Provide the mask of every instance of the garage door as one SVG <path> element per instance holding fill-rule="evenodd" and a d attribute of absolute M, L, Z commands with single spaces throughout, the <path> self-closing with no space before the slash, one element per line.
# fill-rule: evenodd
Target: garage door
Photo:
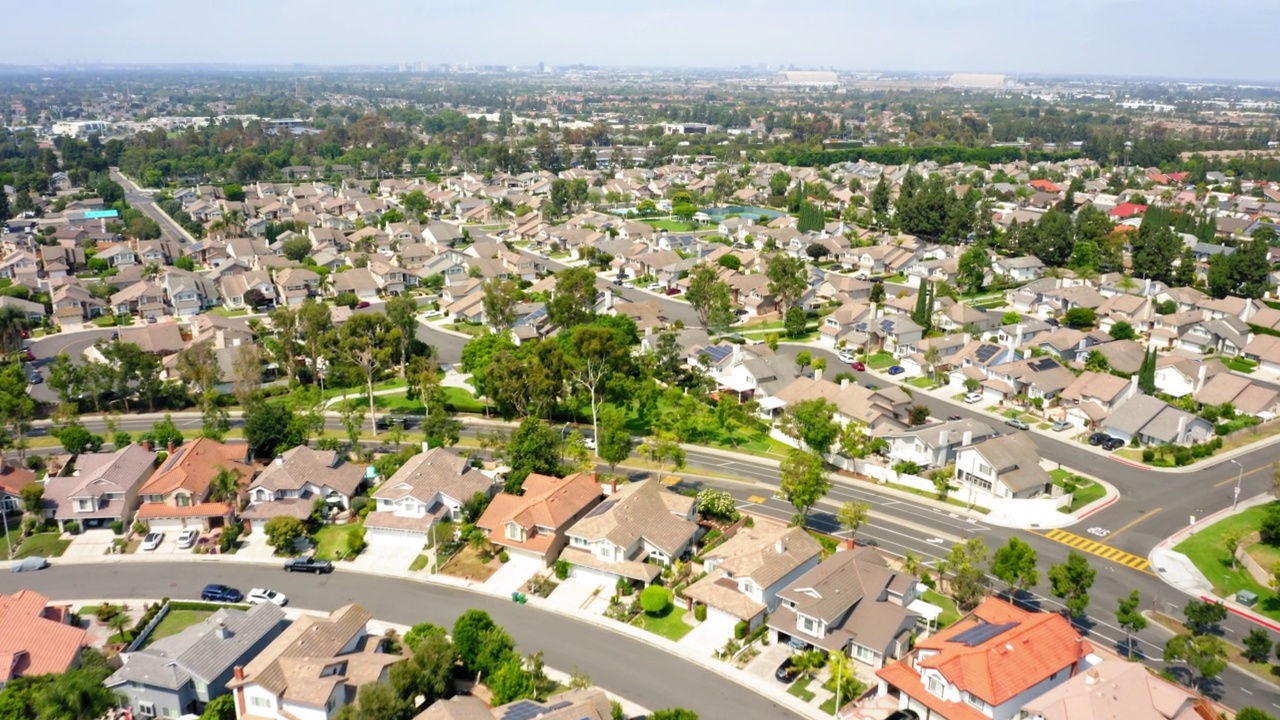
<path fill-rule="evenodd" d="M 182 519 L 153 519 L 148 522 L 149 527 L 152 531 L 167 532 L 179 532 L 186 527 Z M 199 527 L 199 523 L 195 522 L 190 525 L 193 527 Z"/>
<path fill-rule="evenodd" d="M 369 528 L 366 532 L 366 539 L 371 543 L 375 541 L 405 543 L 414 543 L 420 547 L 426 542 L 426 533 L 384 528 Z"/>
<path fill-rule="evenodd" d="M 570 577 L 576 579 L 581 579 L 590 581 L 609 582 L 611 583 L 616 582 L 615 576 L 596 569 L 573 565 L 570 570 Z"/>
<path fill-rule="evenodd" d="M 738 617 L 714 607 L 708 606 L 707 611 L 708 617 L 709 619 L 714 618 L 720 621 L 728 621 L 734 624 L 738 623 Z"/>

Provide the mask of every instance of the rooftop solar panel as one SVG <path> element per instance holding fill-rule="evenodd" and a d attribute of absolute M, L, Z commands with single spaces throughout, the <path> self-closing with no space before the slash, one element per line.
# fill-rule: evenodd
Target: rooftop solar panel
<path fill-rule="evenodd" d="M 528 700 L 521 700 L 511 705 L 505 709 L 501 720 L 532 720 L 545 711 L 545 708 L 539 704 Z"/>
<path fill-rule="evenodd" d="M 586 517 L 594 517 L 606 512 L 617 503 L 617 500 L 610 499 L 602 503 L 592 510 Z"/>
<path fill-rule="evenodd" d="M 1019 622 L 1011 622 L 999 624 L 993 624 L 981 621 L 977 626 L 968 629 L 951 638 L 952 642 L 962 643 L 968 647 L 977 647 L 1018 626 Z"/>

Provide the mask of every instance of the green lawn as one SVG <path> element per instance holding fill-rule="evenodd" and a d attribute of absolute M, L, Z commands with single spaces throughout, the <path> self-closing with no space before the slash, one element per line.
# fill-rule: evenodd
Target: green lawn
<path fill-rule="evenodd" d="M 879 352 L 870 356 L 865 363 L 868 368 L 875 370 L 887 368 L 895 364 L 895 360 L 891 354 L 883 352 Z"/>
<path fill-rule="evenodd" d="M 932 378 L 925 376 L 921 376 L 910 379 L 906 383 L 922 389 L 929 389 L 933 388 L 935 384 Z"/>
<path fill-rule="evenodd" d="M 1267 505 L 1255 506 L 1200 529 L 1174 548 L 1188 557 L 1213 585 L 1215 593 L 1222 597 L 1233 596 L 1238 590 L 1248 590 L 1258 594 L 1259 602 L 1252 609 L 1273 619 L 1280 620 L 1280 596 L 1272 589 L 1256 583 L 1247 571 L 1239 567 L 1233 568 L 1233 560 L 1226 548 L 1224 539 L 1228 534 L 1237 533 L 1244 535 L 1257 531 L 1269 507 L 1276 506 L 1274 502 Z"/>
<path fill-rule="evenodd" d="M 696 224 L 673 220 L 646 220 L 642 222 L 650 225 L 656 229 L 664 229 L 670 232 L 690 232 L 699 228 Z"/>
<path fill-rule="evenodd" d="M 817 695 L 808 689 L 811 682 L 813 682 L 813 678 L 809 676 L 798 678 L 788 689 L 788 693 L 807 702 L 812 702 Z"/>
<path fill-rule="evenodd" d="M 683 621 L 683 610 L 673 605 L 662 615 L 651 615 L 647 613 L 640 613 L 638 624 L 646 630 L 676 642 L 693 628 Z"/>
<path fill-rule="evenodd" d="M 156 627 L 143 645 L 144 648 L 157 640 L 174 635 L 183 630 L 204 620 L 212 615 L 214 611 L 190 610 L 179 610 L 171 609 Z"/>
<path fill-rule="evenodd" d="M 441 389 L 446 405 L 450 407 L 456 412 L 474 413 L 479 414 L 484 412 L 486 405 L 478 400 L 464 389 L 455 387 L 445 387 Z"/>
<path fill-rule="evenodd" d="M 459 323 L 453 323 L 442 326 L 447 329 L 473 336 L 483 335 L 487 331 L 487 327 L 481 324 Z"/>
<path fill-rule="evenodd" d="M 933 590 L 926 590 L 922 598 L 927 602 L 942 608 L 943 612 L 939 616 L 937 622 L 937 629 L 940 630 L 955 622 L 961 617 L 955 602 L 951 599 Z"/>
<path fill-rule="evenodd" d="M 1257 369 L 1257 364 L 1247 359 L 1238 357 L 1224 360 L 1223 364 L 1229 368 L 1236 371 L 1248 374 L 1253 372 Z"/>
<path fill-rule="evenodd" d="M 1060 508 L 1060 512 L 1071 513 L 1105 496 L 1106 490 L 1101 484 L 1084 478 L 1077 478 L 1077 489 L 1073 496 L 1073 501 L 1069 507 Z M 1059 468 L 1049 472 L 1054 484 L 1063 488 L 1065 480 L 1073 474 L 1069 471 Z"/>
<path fill-rule="evenodd" d="M 70 544 L 70 540 L 61 539 L 59 533 L 40 533 L 32 535 L 24 541 L 15 553 L 15 559 L 21 559 L 34 556 L 38 556 L 47 558 L 60 556 Z"/>
<path fill-rule="evenodd" d="M 338 560 L 340 554 L 345 554 L 348 546 L 348 537 L 358 534 L 362 528 L 362 524 L 356 523 L 341 525 L 326 525 L 311 537 L 315 547 L 315 556 L 319 558 L 333 561 Z"/>
<path fill-rule="evenodd" d="M 232 310 L 220 306 L 209 309 L 209 313 L 229 318 L 245 316 L 249 314 L 248 310 L 243 308 Z"/>

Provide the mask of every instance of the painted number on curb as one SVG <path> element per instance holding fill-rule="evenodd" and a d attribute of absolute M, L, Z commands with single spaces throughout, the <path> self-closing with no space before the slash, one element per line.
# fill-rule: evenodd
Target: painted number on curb
<path fill-rule="evenodd" d="M 1099 527 L 1088 528 L 1087 532 L 1096 536 L 1101 537 L 1105 537 L 1109 535 L 1111 531 L 1107 529 Z"/>

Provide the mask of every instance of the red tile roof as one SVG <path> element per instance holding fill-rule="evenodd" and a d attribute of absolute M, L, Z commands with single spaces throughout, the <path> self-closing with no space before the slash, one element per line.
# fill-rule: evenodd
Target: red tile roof
<path fill-rule="evenodd" d="M 918 672 L 903 662 L 898 662 L 878 670 L 877 675 L 904 694 L 929 708 L 933 712 L 948 720 L 991 720 L 986 715 L 964 703 L 947 701 L 929 692 L 922 683 Z"/>
<path fill-rule="evenodd" d="M 142 495 L 165 495 L 183 488 L 202 500 L 210 483 L 219 471 L 219 466 L 241 470 L 242 481 L 252 477 L 253 469 L 243 463 L 249 448 L 242 444 L 223 444 L 207 438 L 200 438 L 175 449 L 174 453 L 163 462 L 160 468 L 138 492 Z"/>
<path fill-rule="evenodd" d="M 0 679 L 7 681 L 14 677 L 64 672 L 74 665 L 85 642 L 86 631 L 54 620 L 49 617 L 62 617 L 61 611 L 46 613 L 47 597 L 25 588 L 12 595 L 0 595 Z"/>
<path fill-rule="evenodd" d="M 21 487 L 36 480 L 36 472 L 13 465 L 11 460 L 0 459 L 0 490 L 15 496 L 20 496 Z"/>
<path fill-rule="evenodd" d="M 1125 202 L 1118 205 L 1108 213 L 1111 217 L 1124 219 L 1144 214 L 1148 206 L 1134 203 Z"/>
<path fill-rule="evenodd" d="M 231 507 L 225 503 L 205 502 L 181 507 L 162 503 L 142 503 L 136 515 L 139 519 L 190 518 L 227 517 L 231 515 Z"/>
<path fill-rule="evenodd" d="M 923 668 L 937 668 L 951 683 L 993 705 L 999 705 L 1058 671 L 1070 666 L 1092 651 L 1092 646 L 1077 633 L 1066 619 L 1059 614 L 1026 612 L 1002 600 L 987 598 L 969 617 L 918 643 L 919 649 L 940 651 L 916 663 Z M 973 647 L 951 639 L 980 623 L 997 624 L 1017 623 L 1014 627 Z"/>
<path fill-rule="evenodd" d="M 1060 192 L 1060 187 L 1048 180 L 1044 179 L 1030 180 L 1030 186 L 1043 192 L 1054 193 Z"/>

